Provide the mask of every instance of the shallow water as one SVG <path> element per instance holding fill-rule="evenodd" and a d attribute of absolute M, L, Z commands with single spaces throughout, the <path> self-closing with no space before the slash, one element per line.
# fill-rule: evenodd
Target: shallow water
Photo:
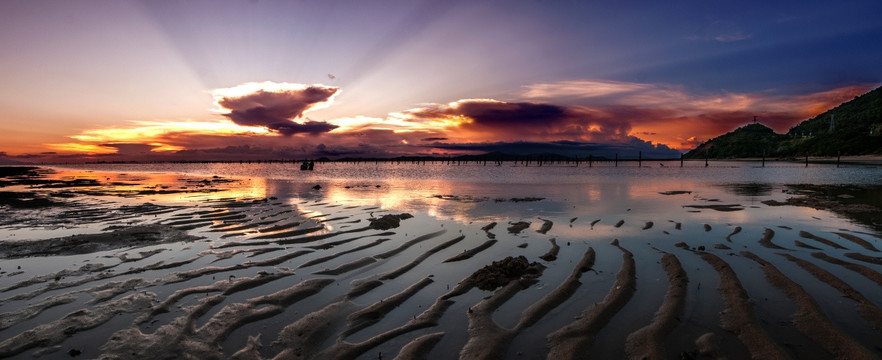
<path fill-rule="evenodd" d="M 131 324 L 143 309 L 85 330 L 55 345 L 55 356 L 74 347 L 95 358 L 118 330 L 137 327 L 148 339 L 154 328 L 172 324 L 211 294 L 223 298 L 194 319 L 197 328 L 212 322 L 221 310 L 287 288 L 308 279 L 329 278 L 335 282 L 276 315 L 236 324 L 219 344 L 227 357 L 245 346 L 249 335 L 261 334 L 261 356 L 272 357 L 285 348 L 274 341 L 287 325 L 336 301 L 347 301 L 346 313 L 339 314 L 321 343 L 329 347 L 346 327 L 345 315 L 385 299 L 430 275 L 433 281 L 372 325 L 343 338 L 355 344 L 404 325 L 474 271 L 504 257 L 522 255 L 547 267 L 534 284 L 515 295 L 492 316 L 497 325 L 509 329 L 519 322 L 521 312 L 559 286 L 590 246 L 598 253 L 594 267 L 582 275 L 575 293 L 519 334 L 506 352 L 511 356 L 545 357 L 545 336 L 579 317 L 607 295 L 622 264 L 621 251 L 609 243 L 615 239 L 635 256 L 637 280 L 635 296 L 600 330 L 590 353 L 601 357 L 623 357 L 626 336 L 651 321 L 669 285 L 664 272 L 657 263 L 663 251 L 677 255 L 690 279 L 683 320 L 668 336 L 668 356 L 693 351 L 695 337 L 711 331 L 723 340 L 721 348 L 735 358 L 746 353 L 738 338 L 720 327 L 718 314 L 724 305 L 716 289 L 717 273 L 695 253 L 675 245 L 681 242 L 693 250 L 701 247 L 730 263 L 756 307 L 763 328 L 788 344 L 791 356 L 810 354 L 819 347 L 787 321 L 795 309 L 789 298 L 766 281 L 759 264 L 738 254 L 747 250 L 772 263 L 809 293 L 838 327 L 880 356 L 882 335 L 863 319 L 850 299 L 843 305 L 842 294 L 778 254 L 789 253 L 817 264 L 856 289 L 876 307 L 882 306 L 881 287 L 854 271 L 813 258 L 810 250 L 795 246 L 794 239 L 810 244 L 831 256 L 881 272 L 882 266 L 849 258 L 846 253 L 881 256 L 833 233 L 848 232 L 881 248 L 879 227 L 829 211 L 795 206 L 766 206 L 762 201 L 794 197 L 790 184 L 882 185 L 882 168 L 784 163 L 714 162 L 705 169 L 704 163 L 646 162 L 639 169 L 634 162 L 541 166 L 428 163 L 317 164 L 315 172 L 301 172 L 295 164 L 117 164 L 57 166 L 49 177 L 96 179 L 101 186 L 74 189 L 68 206 L 50 209 L 5 211 L 20 220 L 0 226 L 0 240 L 41 239 L 106 231 L 109 225 L 120 227 L 151 223 L 193 225 L 189 232 L 203 240 L 115 248 L 85 254 L 1 259 L 0 266 L 0 313 L 13 314 L 52 295 L 77 294 L 77 300 L 51 307 L 0 332 L 0 343 L 40 324 L 51 324 L 65 314 L 107 303 L 90 304 L 101 285 L 139 278 L 148 283 L 119 290 L 112 300 L 139 293 L 154 295 L 154 307 L 177 291 L 255 276 L 258 272 L 277 273 L 293 269 L 295 274 L 226 295 L 221 288 L 180 298 L 168 313 L 156 314 L 149 323 Z M 468 342 L 468 310 L 493 292 L 472 289 L 456 297 L 435 326 L 407 331 L 373 346 L 361 357 L 394 356 L 406 343 L 425 333 L 446 332 L 429 358 L 449 358 Z M 22 281 L 102 262 L 119 273 L 161 262 L 183 264 L 105 278 L 93 271 L 62 278 L 61 282 L 84 279 L 81 285 L 55 288 L 52 279 L 23 286 Z M 416 261 L 416 265 L 361 296 L 346 298 L 352 282 L 388 273 Z M 376 258 L 370 264 L 334 275 L 314 274 L 386 252 L 425 235 L 429 237 L 387 258 Z M 389 231 L 364 230 L 369 218 L 406 212 L 415 215 Z M 443 261 L 492 239 L 498 242 L 464 262 Z M 163 277 L 217 266 L 219 271 L 169 283 Z M 311 252 L 265 266 L 248 265 L 301 250 Z M 800 236 L 802 230 L 837 243 L 846 249 L 837 249 Z M 773 243 L 786 249 L 769 249 L 758 244 L 766 229 L 774 230 Z M 538 260 L 550 249 L 552 237 L 562 249 L 555 261 Z M 527 221 L 531 225 L 519 233 L 507 232 L 510 222 Z M 337 256 L 319 264 L 300 267 L 309 261 L 332 255 Z M 4 191 L 58 191 L 12 186 Z M 295 222 L 298 226 L 276 231 L 258 231 Z M 545 220 L 554 223 L 546 234 L 537 232 Z M 40 346 L 12 354 L 24 359 Z M 428 252 L 462 235 L 462 241 Z M 498 225 L 487 233 L 480 229 L 493 221 Z M 103 210 L 73 218 L 69 215 L 97 209 Z M 285 235 L 289 232 L 313 228 L 319 231 Z M 13 298 L 35 291 L 41 295 L 30 298 Z M 130 210 L 146 203 L 159 208 Z M 727 240 L 737 226 L 743 229 Z M 719 243 L 732 249 L 715 249 Z"/>

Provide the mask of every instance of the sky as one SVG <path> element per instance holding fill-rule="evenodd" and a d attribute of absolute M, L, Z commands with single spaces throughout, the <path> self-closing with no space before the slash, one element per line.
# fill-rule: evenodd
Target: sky
<path fill-rule="evenodd" d="M 715 136 L 757 120 L 779 132 L 882 84 L 882 1 L 680 1 L 475 0 L 277 1 L 264 0 L 174 1 L 30 1 L 8 0 L 0 2 L 0 160 L 8 162 L 286 159 L 469 154 L 497 151 L 514 153 L 551 152 L 582 156 L 619 152 L 674 157 Z"/>

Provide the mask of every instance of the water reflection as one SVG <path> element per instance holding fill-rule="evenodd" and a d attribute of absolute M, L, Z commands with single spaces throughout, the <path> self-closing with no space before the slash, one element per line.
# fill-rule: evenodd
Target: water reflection
<path fill-rule="evenodd" d="M 55 179 L 91 179 L 101 184 L 79 190 L 85 195 L 116 196 L 133 201 L 182 202 L 275 198 L 293 206 L 305 201 L 344 204 L 348 206 L 374 206 L 392 211 L 423 213 L 438 219 L 451 219 L 462 223 L 531 218 L 541 216 L 567 219 L 583 216 L 622 217 L 639 213 L 642 218 L 696 216 L 718 221 L 762 221 L 756 215 L 786 217 L 785 211 L 794 211 L 793 207 L 767 208 L 760 202 L 767 200 L 785 201 L 791 195 L 776 190 L 785 188 L 781 183 L 813 181 L 827 182 L 836 179 L 872 184 L 881 181 L 880 168 L 757 168 L 734 163 L 709 170 L 701 168 L 572 167 L 452 166 L 440 164 L 320 164 L 314 173 L 302 174 L 283 164 L 188 164 L 132 165 L 89 165 L 103 170 L 61 169 L 46 176 Z M 739 205 L 746 210 L 720 214 L 712 205 Z M 511 198 L 543 198 L 539 201 L 513 202 Z M 166 171 L 137 171 L 133 169 L 151 169 L 151 165 Z M 702 210 L 688 209 L 683 205 L 701 205 Z M 676 195 L 661 195 L 671 191 L 689 191 Z M 843 195 L 842 201 L 855 201 Z"/>
<path fill-rule="evenodd" d="M 217 176 L 206 177 L 171 173 L 143 172 L 127 172 L 123 173 L 113 172 L 60 169 L 44 173 L 38 180 L 42 183 L 28 185 L 30 191 L 46 191 L 53 195 L 59 195 L 51 190 L 64 188 L 67 194 L 77 194 L 95 197 L 112 197 L 124 202 L 129 198 L 133 202 L 141 202 L 146 198 L 152 201 L 174 203 L 178 202 L 211 201 L 248 198 L 258 199 L 267 197 L 268 181 L 264 178 L 233 178 Z"/>
<path fill-rule="evenodd" d="M 729 202 L 738 202 L 739 198 L 730 196 L 714 187 L 680 180 L 663 180 L 647 183 L 631 181 L 607 181 L 594 183 L 532 184 L 493 183 L 434 180 L 385 181 L 374 183 L 341 180 L 322 183 L 319 190 L 313 189 L 310 184 L 298 180 L 267 180 L 266 196 L 294 202 L 302 200 L 351 206 L 375 206 L 393 211 L 422 213 L 440 219 L 469 223 L 476 221 L 497 221 L 501 219 L 521 219 L 545 216 L 569 219 L 580 216 L 621 215 L 631 213 L 638 214 L 661 214 L 684 213 L 683 205 L 712 203 L 707 200 L 720 201 L 721 196 Z M 664 191 L 688 189 L 679 195 L 661 195 Z"/>

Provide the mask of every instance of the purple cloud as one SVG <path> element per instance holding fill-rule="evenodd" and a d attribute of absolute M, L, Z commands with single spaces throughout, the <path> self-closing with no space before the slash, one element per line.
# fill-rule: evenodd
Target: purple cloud
<path fill-rule="evenodd" d="M 304 123 L 299 123 L 293 120 L 302 117 L 304 113 L 312 109 L 330 104 L 340 88 L 321 85 L 307 85 L 268 82 L 266 83 L 250 83 L 227 89 L 215 90 L 216 104 L 230 113 L 223 114 L 238 125 L 249 126 L 261 126 L 287 136 L 300 133 L 318 134 L 334 130 L 337 126 L 326 122 L 314 121 L 308 121 Z"/>

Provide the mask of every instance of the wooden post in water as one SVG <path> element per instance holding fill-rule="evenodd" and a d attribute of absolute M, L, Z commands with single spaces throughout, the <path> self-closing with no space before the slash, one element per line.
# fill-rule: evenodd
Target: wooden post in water
<path fill-rule="evenodd" d="M 840 166 L 841 151 L 837 151 L 837 160 L 836 167 L 839 168 Z"/>
<path fill-rule="evenodd" d="M 683 153 L 681 153 L 680 160 L 680 166 L 682 169 L 684 161 L 684 157 Z"/>
<path fill-rule="evenodd" d="M 615 167 L 617 167 L 618 161 L 618 155 L 616 152 L 615 157 Z"/>
<path fill-rule="evenodd" d="M 705 167 L 708 167 L 708 161 L 709 155 L 709 151 L 706 151 Z"/>
<path fill-rule="evenodd" d="M 589 168 L 593 167 L 593 155 L 589 155 Z"/>
<path fill-rule="evenodd" d="M 638 167 L 642 167 L 642 151 L 639 151 L 638 154 Z"/>
<path fill-rule="evenodd" d="M 808 167 L 808 153 L 806 153 L 805 158 L 805 167 Z"/>
<path fill-rule="evenodd" d="M 765 165 L 765 151 L 763 151 L 762 158 L 762 166 L 764 169 Z"/>

